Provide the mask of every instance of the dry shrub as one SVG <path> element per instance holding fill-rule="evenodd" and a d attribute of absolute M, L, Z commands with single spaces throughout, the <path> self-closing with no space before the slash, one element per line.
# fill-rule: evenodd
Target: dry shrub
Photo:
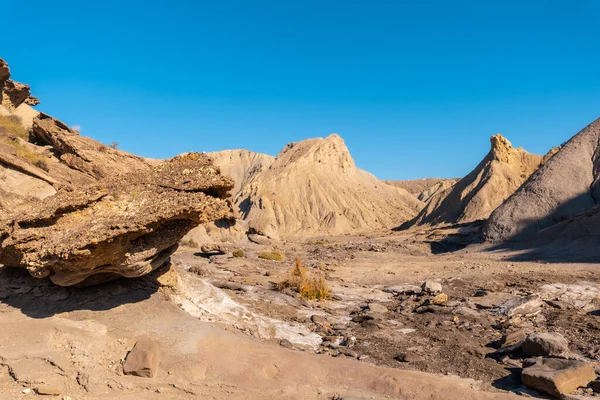
<path fill-rule="evenodd" d="M 237 249 L 233 251 L 232 255 L 237 258 L 241 258 L 245 257 L 245 253 L 243 249 Z"/>
<path fill-rule="evenodd" d="M 26 128 L 22 124 L 20 117 L 15 115 L 1 116 L 0 114 L 0 133 L 9 137 L 14 138 L 18 137 L 25 140 L 28 140 L 29 134 Z"/>
<path fill-rule="evenodd" d="M 266 252 L 262 252 L 257 256 L 260 258 L 268 260 L 277 261 L 282 261 L 284 260 L 284 256 L 281 252 L 277 251 L 268 251 Z"/>
<path fill-rule="evenodd" d="M 24 144 L 15 139 L 16 140 L 9 140 L 8 143 L 14 147 L 16 151 L 15 153 L 17 157 L 21 158 L 38 167 L 48 172 L 49 168 L 46 161 L 47 157 L 32 150 Z"/>
<path fill-rule="evenodd" d="M 311 275 L 306 267 L 304 267 L 300 259 L 296 258 L 294 267 L 290 272 L 287 278 L 277 285 L 277 289 L 281 291 L 288 288 L 298 293 L 303 298 L 321 300 L 328 298 L 330 293 L 328 286 L 322 273 L 317 276 L 311 276 Z"/>

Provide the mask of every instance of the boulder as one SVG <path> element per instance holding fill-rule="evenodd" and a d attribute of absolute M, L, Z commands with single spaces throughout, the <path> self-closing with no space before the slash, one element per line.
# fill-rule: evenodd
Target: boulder
<path fill-rule="evenodd" d="M 561 334 L 545 332 L 546 333 L 538 333 L 530 334 L 522 344 L 522 352 L 528 356 L 559 356 L 568 353 L 568 342 Z"/>
<path fill-rule="evenodd" d="M 127 356 L 123 368 L 123 372 L 128 375 L 133 375 L 143 377 L 153 378 L 157 375 L 160 358 L 160 351 L 158 345 L 150 339 L 140 339 L 131 351 Z"/>
<path fill-rule="evenodd" d="M 533 295 L 527 297 L 511 299 L 504 303 L 501 308 L 502 313 L 509 317 L 520 315 L 524 316 L 537 314 L 541 311 L 544 303 L 538 296 Z"/>
<path fill-rule="evenodd" d="M 499 350 L 501 352 L 510 352 L 520 348 L 527 337 L 527 335 L 524 329 L 520 329 L 518 330 L 506 333 L 503 337 L 501 346 Z"/>
<path fill-rule="evenodd" d="M 537 390 L 560 398 L 563 395 L 571 393 L 580 387 L 584 387 L 597 378 L 593 368 L 590 364 L 577 360 L 571 360 L 555 358 L 539 358 L 531 361 L 527 360 L 526 366 L 523 370 L 521 375 L 523 383 L 527 386 Z"/>
<path fill-rule="evenodd" d="M 230 202 L 226 198 L 233 184 L 232 180 L 223 176 L 205 154 L 189 153 L 166 161 L 146 171 L 136 171 L 106 179 L 91 185 L 72 190 L 62 189 L 55 195 L 20 213 L 13 214 L 0 221 L 0 264 L 26 268 L 35 278 L 49 277 L 55 283 L 62 286 L 94 284 L 120 277 L 139 277 L 161 266 L 177 248 L 178 242 L 188 231 L 201 223 L 230 217 L 232 211 Z"/>
<path fill-rule="evenodd" d="M 422 291 L 429 294 L 434 294 L 441 293 L 442 291 L 442 286 L 440 283 L 433 281 L 425 281 L 422 285 Z"/>
<path fill-rule="evenodd" d="M 388 311 L 387 307 L 379 303 L 369 303 L 368 306 L 368 310 L 371 312 L 382 314 L 384 314 L 388 312 Z"/>

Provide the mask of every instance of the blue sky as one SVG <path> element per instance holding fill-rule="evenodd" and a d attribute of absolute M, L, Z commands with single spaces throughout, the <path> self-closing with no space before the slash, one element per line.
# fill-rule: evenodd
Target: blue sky
<path fill-rule="evenodd" d="M 150 157 L 168 157 L 183 152 L 243 148 L 275 155 L 288 142 L 338 133 L 344 138 L 358 165 L 383 179 L 409 179 L 432 176 L 451 177 L 466 175 L 488 151 L 490 135 L 500 132 L 516 145 L 541 154 L 564 141 L 600 115 L 600 33 L 598 29 L 599 1 L 508 0 L 342 1 L 313 0 L 293 1 L 270 0 L 242 1 L 47 1 L 31 0 L 3 2 L 1 56 L 9 62 L 15 79 L 31 85 L 33 93 L 43 101 L 38 107 L 71 125 L 80 125 L 82 133 L 105 143 L 119 142 L 122 149 Z"/>

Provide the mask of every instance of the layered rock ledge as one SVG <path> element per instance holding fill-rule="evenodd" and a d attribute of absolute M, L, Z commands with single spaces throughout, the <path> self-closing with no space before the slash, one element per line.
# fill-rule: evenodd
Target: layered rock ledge
<path fill-rule="evenodd" d="M 178 241 L 191 229 L 202 223 L 230 217 L 232 212 L 229 192 L 234 184 L 230 178 L 223 176 L 205 154 L 189 153 L 166 161 L 149 170 L 121 174 L 75 190 L 64 189 L 23 212 L 12 215 L 0 222 L 0 265 L 26 268 L 32 276 L 40 278 L 48 277 L 56 284 L 63 286 L 95 284 L 120 277 L 138 277 L 148 273 L 165 263 L 176 249 Z"/>

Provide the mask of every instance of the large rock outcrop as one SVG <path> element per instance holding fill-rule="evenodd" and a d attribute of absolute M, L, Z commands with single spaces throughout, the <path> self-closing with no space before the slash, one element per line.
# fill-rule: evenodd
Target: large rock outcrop
<path fill-rule="evenodd" d="M 33 142 L 39 145 L 50 146 L 62 164 L 66 165 L 70 170 L 79 172 L 75 174 L 64 171 L 58 174 L 64 181 L 69 180 L 75 183 L 84 180 L 91 182 L 116 174 L 137 170 L 147 170 L 151 167 L 143 158 L 124 152 L 102 144 L 88 137 L 82 136 L 60 121 L 44 113 L 40 113 L 34 120 L 30 135 Z"/>
<path fill-rule="evenodd" d="M 588 230 L 594 226 L 590 222 L 597 219 L 595 206 L 600 203 L 600 119 L 597 119 L 573 137 L 541 167 L 503 204 L 494 211 L 484 227 L 483 234 L 488 241 L 497 242 L 509 240 L 524 240 L 533 238 L 540 231 L 559 223 L 552 231 L 557 236 L 562 230 L 561 226 L 567 229 L 566 233 L 584 235 L 593 233 Z M 577 217 L 575 226 L 569 226 L 568 220 L 587 210 L 590 214 Z M 595 234 L 600 233 L 596 228 Z"/>
<path fill-rule="evenodd" d="M 10 71 L 5 61 L 0 59 L 0 92 L 1 96 L 0 113 L 0 189 L 2 195 L 0 201 L 0 216 L 5 215 L 17 206 L 31 204 L 37 199 L 41 200 L 56 193 L 60 187 L 73 188 L 94 183 L 106 177 L 133 171 L 149 171 L 151 167 L 147 160 L 110 147 L 84 136 L 71 129 L 65 124 L 47 115 L 36 111 L 28 105 L 36 103 L 29 94 L 29 87 L 10 81 Z"/>
<path fill-rule="evenodd" d="M 94 184 L 75 189 L 62 189 L 55 195 L 7 218 L 0 224 L 0 264 L 25 268 L 37 278 L 49 277 L 57 285 L 93 284 L 120 276 L 137 277 L 146 274 L 164 263 L 175 250 L 178 242 L 189 230 L 202 223 L 230 217 L 231 205 L 228 192 L 233 186 L 233 180 L 221 175 L 219 170 L 206 155 L 191 153 L 166 161 L 151 169 L 113 176 Z"/>
<path fill-rule="evenodd" d="M 342 234 L 392 227 L 415 216 L 422 203 L 404 189 L 392 187 L 380 181 L 374 176 L 357 168 L 343 140 L 339 135 L 334 134 L 324 139 L 309 139 L 301 142 L 288 144 L 280 153 L 272 164 L 254 177 L 248 185 L 242 187 L 237 199 L 243 219 L 247 221 L 249 229 L 273 238 L 296 236 Z"/>
<path fill-rule="evenodd" d="M 35 105 L 39 104 L 39 100 L 31 95 L 29 86 L 9 79 L 11 75 L 10 70 L 6 61 L 0 58 L 0 105 L 9 109 L 15 109 L 24 103 L 28 105 Z"/>
<path fill-rule="evenodd" d="M 510 142 L 502 136 L 498 134 L 491 137 L 491 150 L 475 169 L 451 187 L 432 196 L 426 206 L 414 220 L 404 226 L 423 225 L 452 224 L 472 222 L 485 219 L 505 200 L 539 167 L 543 157 L 535 154 L 531 154 L 520 148 L 513 148 Z"/>

